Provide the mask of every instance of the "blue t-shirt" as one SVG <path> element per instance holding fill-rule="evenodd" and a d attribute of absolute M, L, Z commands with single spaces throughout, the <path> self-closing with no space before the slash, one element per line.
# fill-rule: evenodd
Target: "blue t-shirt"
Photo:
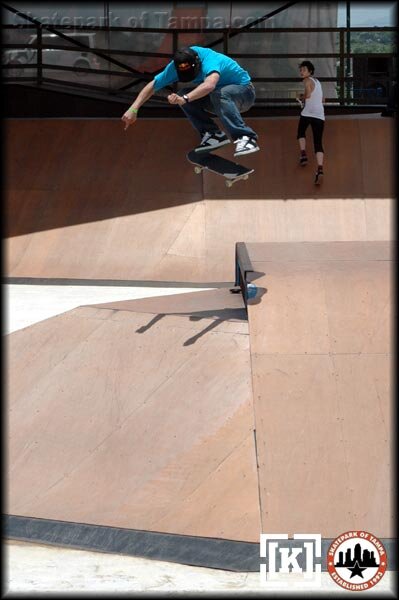
<path fill-rule="evenodd" d="M 247 71 L 242 68 L 236 61 L 225 55 L 217 52 L 209 48 L 205 48 L 197 46 L 190 47 L 197 52 L 201 61 L 201 66 L 200 71 L 195 79 L 186 84 L 200 84 L 211 72 L 219 72 L 220 78 L 216 86 L 218 88 L 231 84 L 245 85 L 249 83 L 251 79 Z M 178 81 L 178 77 L 175 66 L 173 61 L 167 65 L 163 71 L 154 77 L 154 90 L 159 90 Z"/>

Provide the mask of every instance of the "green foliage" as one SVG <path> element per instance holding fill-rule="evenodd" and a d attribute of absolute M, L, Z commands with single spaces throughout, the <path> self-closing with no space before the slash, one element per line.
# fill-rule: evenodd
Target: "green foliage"
<path fill-rule="evenodd" d="M 396 49 L 395 32 L 378 31 L 376 32 L 355 32 L 351 33 L 351 53 L 393 53 Z"/>

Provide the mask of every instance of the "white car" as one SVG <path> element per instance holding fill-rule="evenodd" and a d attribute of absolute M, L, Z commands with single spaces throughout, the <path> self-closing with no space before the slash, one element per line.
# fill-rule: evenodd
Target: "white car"
<path fill-rule="evenodd" d="M 76 67 L 81 68 L 97 69 L 101 66 L 98 57 L 82 48 L 75 46 L 77 51 L 67 51 L 55 48 L 42 48 L 42 61 L 43 65 Z M 23 64 L 27 66 L 37 64 L 37 34 L 31 36 L 25 49 L 8 50 L 3 53 L 3 64 Z M 95 33 L 88 33 L 73 32 L 65 34 L 71 39 L 83 43 L 90 48 L 95 48 Z M 69 45 L 68 41 L 53 33 L 42 33 L 42 44 L 47 46 L 56 45 Z M 19 69 L 15 71 L 22 75 L 23 69 Z M 87 73 L 77 73 L 84 76 Z"/>

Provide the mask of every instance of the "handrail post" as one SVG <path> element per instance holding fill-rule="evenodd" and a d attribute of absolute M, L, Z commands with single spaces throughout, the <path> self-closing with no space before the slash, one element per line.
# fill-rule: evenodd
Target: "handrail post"
<path fill-rule="evenodd" d="M 245 242 L 236 242 L 235 249 L 235 287 L 240 286 L 245 306 L 247 309 L 248 297 L 248 292 L 247 275 L 254 272 L 248 253 Z"/>
<path fill-rule="evenodd" d="M 174 29 L 172 33 L 172 45 L 173 57 L 178 49 L 178 30 Z M 176 93 L 178 89 L 178 87 L 177 83 L 174 83 L 172 87 L 173 87 L 173 91 Z"/>
<path fill-rule="evenodd" d="M 236 243 L 235 246 L 235 281 L 234 285 L 237 286 L 241 285 L 240 284 L 240 271 L 238 257 L 238 243 Z"/>
<path fill-rule="evenodd" d="M 345 40 L 344 35 L 344 31 L 345 30 L 341 29 L 339 34 L 340 46 L 340 68 L 339 70 L 340 74 L 339 78 L 340 82 L 340 86 L 339 101 L 342 107 L 345 103 L 345 91 L 344 87 L 345 83 L 344 74 L 344 46 Z"/>
<path fill-rule="evenodd" d="M 42 83 L 43 74 L 42 61 L 42 30 L 41 25 L 38 25 L 37 30 L 37 83 L 39 85 L 43 84 Z"/>
<path fill-rule="evenodd" d="M 229 38 L 228 31 L 224 31 L 223 34 L 223 53 L 227 55 L 228 55 L 228 40 Z"/>
<path fill-rule="evenodd" d="M 351 30 L 350 32 L 351 24 L 351 11 L 350 0 L 347 0 L 346 5 L 346 25 L 347 29 L 346 38 L 346 52 L 347 56 L 346 61 L 346 77 L 350 77 L 351 67 L 351 60 L 350 56 L 351 50 Z M 347 102 L 351 96 L 351 84 L 348 80 L 346 83 L 346 90 Z"/>

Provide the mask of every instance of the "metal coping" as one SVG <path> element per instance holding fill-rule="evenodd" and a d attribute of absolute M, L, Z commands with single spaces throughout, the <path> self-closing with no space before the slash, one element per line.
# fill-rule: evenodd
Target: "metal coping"
<path fill-rule="evenodd" d="M 232 286 L 232 282 L 192 282 L 170 281 L 134 280 L 91 279 L 68 278 L 16 277 L 4 277 L 1 283 L 11 285 L 30 285 L 53 286 L 82 286 L 123 287 L 128 287 L 171 288 L 183 288 L 187 289 L 206 288 L 228 288 Z"/>
<path fill-rule="evenodd" d="M 247 274 L 254 271 L 252 264 L 250 260 L 246 245 L 244 242 L 236 242 L 235 251 L 235 285 L 240 286 L 242 293 L 246 309 L 247 307 L 247 302 L 248 298 L 247 289 Z"/>

